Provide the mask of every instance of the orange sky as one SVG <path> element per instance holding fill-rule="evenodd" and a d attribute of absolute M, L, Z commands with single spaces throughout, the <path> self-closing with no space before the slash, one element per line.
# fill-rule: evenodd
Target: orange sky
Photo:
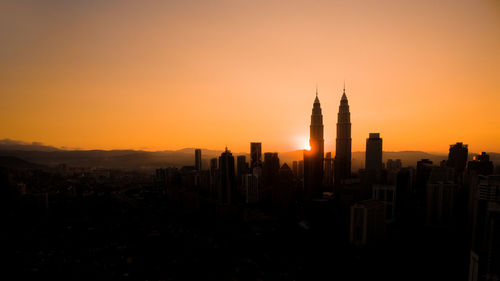
<path fill-rule="evenodd" d="M 380 132 L 386 151 L 411 150 L 446 152 L 450 144 L 460 141 L 469 144 L 469 152 L 500 151 L 500 3 L 494 0 L 442 1 L 148 1 L 73 0 L 56 1 L 5 0 L 0 2 L 0 137 L 84 149 L 121 149 L 125 148 L 157 150 L 197 147 L 221 149 L 226 145 L 235 152 L 248 151 L 250 141 L 262 141 L 264 151 L 285 151 L 304 148 L 308 141 L 309 125 L 316 82 L 323 111 L 325 128 L 325 152 L 334 149 L 336 117 L 344 78 L 351 109 L 353 150 L 363 150 L 369 132 Z"/>

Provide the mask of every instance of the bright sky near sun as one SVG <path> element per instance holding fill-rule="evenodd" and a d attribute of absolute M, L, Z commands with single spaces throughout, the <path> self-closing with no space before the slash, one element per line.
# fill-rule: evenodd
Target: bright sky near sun
<path fill-rule="evenodd" d="M 227 144 L 235 152 L 248 151 L 250 141 L 262 141 L 264 151 L 285 151 L 304 148 L 308 142 L 310 117 L 317 83 L 324 117 L 325 133 L 325 152 L 334 150 L 337 113 L 344 80 L 351 111 L 353 151 L 363 150 L 369 132 L 380 132 L 386 151 L 411 150 L 446 152 L 450 144 L 460 141 L 469 144 L 469 151 L 500 151 L 500 2 L 491 0 L 448 1 L 258 1 L 200 1 L 18 0 L 1 0 L 0 5 L 0 138 L 42 142 L 49 145 L 91 149 L 135 149 L 158 150 L 194 147 L 221 149 Z"/>

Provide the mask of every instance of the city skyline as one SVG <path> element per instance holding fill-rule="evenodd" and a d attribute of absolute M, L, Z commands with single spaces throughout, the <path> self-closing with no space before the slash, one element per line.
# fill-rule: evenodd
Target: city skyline
<path fill-rule="evenodd" d="M 305 148 L 309 140 L 307 117 L 317 82 L 323 107 L 325 150 L 334 152 L 336 108 L 345 79 L 352 113 L 352 151 L 363 151 L 366 134 L 378 131 L 384 138 L 384 148 L 388 151 L 415 150 L 446 153 L 448 144 L 458 141 L 469 144 L 471 152 L 500 152 L 500 116 L 490 107 L 500 103 L 499 35 L 500 5 L 492 1 L 457 1 L 405 3 L 389 1 L 383 3 L 357 2 L 320 2 L 293 1 L 285 7 L 278 1 L 250 3 L 224 1 L 194 5 L 181 2 L 162 3 L 101 2 L 62 1 L 59 5 L 34 2 L 28 7 L 16 1 L 4 1 L 1 9 L 6 28 L 0 48 L 4 67 L 0 70 L 2 100 L 0 116 L 5 121 L 0 131 L 0 138 L 42 143 L 59 147 L 90 149 L 140 149 L 154 151 L 192 147 L 222 149 L 226 144 L 235 152 L 248 151 L 248 142 L 261 142 L 265 151 L 289 151 Z"/>
<path fill-rule="evenodd" d="M 500 0 L 383 0 L 82 0 L 0 0 L 0 192 L 7 275 L 23 280 L 294 280 L 418 280 L 499 281 L 500 275 L 500 113 Z"/>

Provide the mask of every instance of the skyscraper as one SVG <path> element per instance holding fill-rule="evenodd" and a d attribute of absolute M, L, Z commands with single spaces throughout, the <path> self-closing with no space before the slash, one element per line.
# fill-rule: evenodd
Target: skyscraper
<path fill-rule="evenodd" d="M 382 140 L 379 133 L 370 133 L 368 138 L 366 140 L 365 169 L 368 171 L 374 171 L 379 172 L 382 168 Z"/>
<path fill-rule="evenodd" d="M 231 153 L 226 147 L 225 151 L 221 155 L 219 158 L 219 164 L 220 176 L 218 192 L 218 197 L 221 203 L 230 204 L 232 200 L 231 199 L 234 194 L 233 194 L 235 187 L 235 167 L 234 158 Z"/>
<path fill-rule="evenodd" d="M 470 256 L 469 280 L 473 281 L 482 280 L 499 280 L 500 274 L 500 175 L 491 175 L 489 176 L 479 176 L 477 182 L 472 186 L 474 197 L 472 210 L 472 240 Z"/>
<path fill-rule="evenodd" d="M 279 156 L 278 158 L 278 153 L 266 152 L 264 154 L 263 173 L 264 183 L 266 186 L 271 185 L 276 181 L 280 167 Z"/>
<path fill-rule="evenodd" d="M 295 178 L 299 177 L 298 176 L 298 161 L 293 161 L 292 164 L 292 171 Z"/>
<path fill-rule="evenodd" d="M 201 171 L 202 167 L 201 153 L 201 149 L 195 149 L 195 168 L 199 171 Z"/>
<path fill-rule="evenodd" d="M 236 160 L 237 169 L 236 167 L 237 175 L 237 184 L 239 187 L 242 183 L 242 181 L 243 175 L 247 174 L 249 171 L 248 164 L 246 161 L 246 157 L 243 155 L 239 155 L 241 156 L 237 156 L 237 162 Z"/>
<path fill-rule="evenodd" d="M 250 146 L 250 159 L 251 157 L 250 167 L 253 168 L 262 164 L 262 147 L 260 142 L 251 142 Z"/>
<path fill-rule="evenodd" d="M 350 176 L 351 170 L 351 128 L 350 115 L 348 101 L 345 91 L 345 86 L 344 88 L 342 97 L 340 103 L 338 115 L 337 129 L 336 146 L 336 153 L 334 163 L 334 180 L 336 184 L 340 184 L 340 181 Z"/>
<path fill-rule="evenodd" d="M 465 145 L 461 142 L 457 142 L 456 144 L 450 145 L 448 159 L 446 163 L 448 167 L 455 168 L 455 181 L 462 183 L 462 175 L 465 170 L 467 162 L 468 156 L 468 145 Z"/>
<path fill-rule="evenodd" d="M 310 137 L 309 141 L 311 149 L 312 150 L 304 152 L 304 184 L 305 194 L 308 199 L 322 192 L 323 166 L 324 150 L 323 127 L 323 119 L 322 112 L 317 90 L 316 91 L 316 97 L 313 104 L 310 129 Z"/>
<path fill-rule="evenodd" d="M 331 156 L 332 153 L 331 152 L 327 152 L 324 161 L 324 181 L 325 185 L 329 185 L 333 184 L 333 160 Z"/>
<path fill-rule="evenodd" d="M 217 163 L 217 158 L 211 158 L 210 161 L 210 170 L 212 171 L 217 170 L 218 166 Z"/>

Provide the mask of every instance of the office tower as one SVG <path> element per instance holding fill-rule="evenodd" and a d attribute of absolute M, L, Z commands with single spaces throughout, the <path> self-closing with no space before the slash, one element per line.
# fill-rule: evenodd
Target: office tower
<path fill-rule="evenodd" d="M 309 141 L 311 149 L 310 151 L 304 151 L 304 186 L 306 198 L 309 199 L 315 196 L 319 196 L 322 191 L 323 169 L 324 148 L 323 129 L 323 119 L 321 107 L 317 90 L 316 95 L 313 105 L 310 128 L 310 137 Z"/>
<path fill-rule="evenodd" d="M 473 160 L 468 162 L 468 171 L 469 173 L 474 172 L 478 175 L 489 175 L 493 174 L 493 162 L 489 160 L 489 155 L 482 151 L 481 155 L 477 155 L 473 157 Z"/>
<path fill-rule="evenodd" d="M 201 153 L 201 149 L 195 149 L 195 166 L 196 170 L 201 171 L 202 169 L 202 162 Z"/>
<path fill-rule="evenodd" d="M 380 137 L 379 133 L 370 133 L 368 138 L 366 139 L 366 143 L 365 166 L 366 171 L 374 171 L 379 172 L 382 168 L 382 140 Z"/>
<path fill-rule="evenodd" d="M 419 161 L 418 160 L 416 170 L 415 189 L 414 191 L 418 200 L 422 203 L 425 199 L 426 186 L 430 178 L 433 166 L 433 162 L 431 160 L 427 159 L 423 159 Z"/>
<path fill-rule="evenodd" d="M 212 171 L 216 170 L 218 166 L 217 163 L 218 159 L 216 158 L 211 158 L 210 161 L 210 170 Z"/>
<path fill-rule="evenodd" d="M 324 161 L 324 172 L 323 170 L 324 176 L 324 183 L 325 185 L 329 185 L 333 184 L 333 158 L 330 156 L 332 155 L 331 152 L 327 152 Z"/>
<path fill-rule="evenodd" d="M 285 162 L 279 170 L 278 174 L 278 178 L 276 186 L 272 189 L 272 205 L 274 209 L 275 207 L 279 211 L 286 212 L 294 200 L 295 196 L 294 179 L 293 173 L 289 166 Z"/>
<path fill-rule="evenodd" d="M 232 198 L 235 194 L 235 167 L 234 158 L 231 152 L 226 147 L 225 151 L 221 155 L 219 158 L 219 166 L 220 176 L 218 192 L 218 197 L 220 202 L 224 204 L 229 204 L 232 202 Z"/>
<path fill-rule="evenodd" d="M 251 159 L 250 166 L 252 168 L 262 165 L 262 152 L 261 143 L 257 142 L 252 142 L 250 145 L 250 155 Z"/>
<path fill-rule="evenodd" d="M 450 144 L 448 159 L 446 162 L 446 165 L 455 169 L 455 174 L 457 178 L 457 179 L 461 179 L 467 163 L 468 153 L 468 145 L 464 145 L 463 143 L 459 142 L 455 143 L 457 144 L 451 145 Z"/>
<path fill-rule="evenodd" d="M 469 281 L 490 280 L 500 280 L 500 175 L 491 175 L 489 176 L 478 176 L 479 180 L 474 189 L 473 224 L 471 252 L 470 256 Z"/>
<path fill-rule="evenodd" d="M 249 172 L 248 164 L 246 161 L 246 157 L 243 155 L 239 155 L 241 156 L 237 156 L 237 167 L 236 169 L 237 173 L 237 177 L 238 181 L 237 185 L 240 185 L 242 177 Z"/>
<path fill-rule="evenodd" d="M 318 96 L 318 92 L 316 90 L 316 96 L 314 101 L 313 106 L 311 117 L 310 130 L 310 137 L 309 141 L 311 149 L 310 151 L 313 155 L 317 155 L 322 160 L 324 156 L 324 145 L 323 132 L 324 130 L 322 113 L 321 106 Z"/>
<path fill-rule="evenodd" d="M 257 174 L 249 173 L 250 174 L 245 174 L 243 177 L 243 185 L 245 192 L 245 200 L 247 204 L 254 204 L 259 202 L 259 177 Z"/>
<path fill-rule="evenodd" d="M 345 87 L 344 87 L 342 96 L 339 108 L 337 126 L 336 149 L 335 161 L 334 168 L 334 179 L 336 185 L 340 184 L 342 180 L 350 176 L 351 170 L 351 128 L 350 115 L 348 101 L 345 91 Z"/>
<path fill-rule="evenodd" d="M 278 158 L 278 153 L 274 153 L 268 152 L 264 154 L 264 158 L 263 169 L 262 168 L 263 175 L 264 185 L 268 186 L 273 184 L 276 181 L 280 167 L 279 156 Z"/>
<path fill-rule="evenodd" d="M 303 179 L 304 175 L 304 161 L 302 160 L 300 160 L 298 164 L 298 177 L 299 179 Z"/>
<path fill-rule="evenodd" d="M 368 200 L 361 201 L 351 206 L 350 211 L 350 241 L 357 246 L 364 246 L 375 243 L 385 237 L 385 220 L 386 214 L 384 202 L 376 199 L 370 199 Z"/>
<path fill-rule="evenodd" d="M 298 176 L 298 161 L 293 161 L 292 164 L 292 171 L 295 178 L 299 177 Z"/>
<path fill-rule="evenodd" d="M 413 183 L 415 171 L 413 168 L 406 167 L 400 169 L 397 173 L 397 178 L 396 182 L 398 198 L 396 202 L 396 215 L 399 216 L 399 214 L 406 212 L 409 208 L 411 199 L 413 194 Z"/>

